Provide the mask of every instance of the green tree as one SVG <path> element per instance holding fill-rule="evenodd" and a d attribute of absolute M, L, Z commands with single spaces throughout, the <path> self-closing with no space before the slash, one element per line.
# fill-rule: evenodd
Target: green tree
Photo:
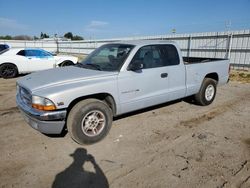
<path fill-rule="evenodd" d="M 40 37 L 40 39 L 49 38 L 49 37 L 50 36 L 45 33 L 41 32 Z"/>
<path fill-rule="evenodd" d="M 44 33 L 44 38 L 49 38 L 50 36 L 48 34 Z"/>
<path fill-rule="evenodd" d="M 7 40 L 11 40 L 12 38 L 12 36 L 8 35 L 4 36 L 0 36 L 0 39 Z"/>
<path fill-rule="evenodd" d="M 74 35 L 72 40 L 84 40 L 84 38 L 80 36 L 76 35 L 75 36 Z"/>
<path fill-rule="evenodd" d="M 18 40 L 32 40 L 32 37 L 31 37 L 27 35 L 19 35 L 15 36 L 11 39 Z"/>
<path fill-rule="evenodd" d="M 73 35 L 72 32 L 68 32 L 64 34 L 64 37 L 72 40 L 73 39 Z"/>

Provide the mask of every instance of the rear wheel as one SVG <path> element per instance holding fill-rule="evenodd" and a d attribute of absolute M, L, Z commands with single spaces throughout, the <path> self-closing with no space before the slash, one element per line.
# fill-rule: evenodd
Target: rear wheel
<path fill-rule="evenodd" d="M 92 144 L 97 142 L 103 139 L 108 133 L 111 127 L 112 123 L 112 112 L 109 106 L 105 103 L 99 100 L 95 99 L 88 99 L 81 101 L 74 106 L 69 113 L 67 121 L 67 127 L 70 134 L 73 140 L 80 144 Z"/>
<path fill-rule="evenodd" d="M 208 105 L 212 103 L 216 95 L 216 88 L 217 84 L 216 80 L 209 78 L 205 78 L 200 89 L 199 93 L 196 94 L 195 97 L 196 102 L 200 105 L 204 106 Z"/>
<path fill-rule="evenodd" d="M 17 76 L 18 72 L 17 67 L 13 64 L 7 63 L 0 66 L 0 77 L 2 77 L 6 79 L 9 78 L 13 78 Z"/>
<path fill-rule="evenodd" d="M 65 61 L 61 63 L 60 66 L 61 67 L 74 65 L 75 64 L 71 61 Z"/>

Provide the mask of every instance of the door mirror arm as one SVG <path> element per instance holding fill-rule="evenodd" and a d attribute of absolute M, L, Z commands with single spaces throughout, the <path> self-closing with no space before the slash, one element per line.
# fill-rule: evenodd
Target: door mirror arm
<path fill-rule="evenodd" d="M 132 61 L 129 65 L 127 69 L 129 71 L 134 71 L 135 72 L 139 70 L 143 69 L 143 65 L 142 61 L 138 60 L 134 60 L 136 61 Z"/>

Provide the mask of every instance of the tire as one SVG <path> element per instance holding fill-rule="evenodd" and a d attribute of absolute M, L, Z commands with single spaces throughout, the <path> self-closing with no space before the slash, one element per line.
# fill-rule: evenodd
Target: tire
<path fill-rule="evenodd" d="M 112 111 L 109 106 L 105 103 L 99 100 L 95 99 L 87 99 L 77 103 L 71 110 L 69 113 L 67 120 L 67 125 L 68 131 L 71 136 L 73 140 L 80 144 L 92 144 L 97 142 L 103 139 L 108 133 L 111 127 L 112 123 Z"/>
<path fill-rule="evenodd" d="M 63 61 L 60 65 L 60 67 L 62 67 L 74 65 L 75 64 L 71 61 Z"/>
<path fill-rule="evenodd" d="M 13 78 L 17 76 L 18 75 L 18 71 L 17 67 L 13 64 L 10 63 L 6 63 L 0 66 L 0 77 L 5 78 L 3 79 Z"/>
<path fill-rule="evenodd" d="M 202 106 L 206 106 L 212 103 L 216 95 L 217 88 L 217 81 L 213 79 L 209 78 L 205 78 L 203 81 L 202 85 L 200 89 L 199 93 L 196 94 L 194 98 L 195 98 L 196 103 L 197 103 Z"/>

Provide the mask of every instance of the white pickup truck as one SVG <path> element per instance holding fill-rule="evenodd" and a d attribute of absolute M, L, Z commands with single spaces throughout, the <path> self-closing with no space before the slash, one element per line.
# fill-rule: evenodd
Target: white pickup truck
<path fill-rule="evenodd" d="M 104 45 L 94 51 L 82 62 L 74 66 L 52 69 L 31 74 L 21 78 L 17 82 L 17 94 L 16 98 L 17 104 L 25 119 L 31 126 L 42 133 L 53 134 L 60 134 L 62 130 L 67 129 L 73 139 L 80 144 L 90 144 L 99 141 L 105 137 L 111 128 L 113 117 L 129 112 L 189 96 L 193 96 L 197 103 L 204 106 L 212 103 L 215 97 L 217 86 L 222 85 L 227 83 L 229 78 L 229 60 L 223 59 L 199 58 L 183 58 L 179 49 L 175 43 L 166 41 L 157 41 L 143 40 L 141 41 L 132 41 L 112 43 Z"/>

